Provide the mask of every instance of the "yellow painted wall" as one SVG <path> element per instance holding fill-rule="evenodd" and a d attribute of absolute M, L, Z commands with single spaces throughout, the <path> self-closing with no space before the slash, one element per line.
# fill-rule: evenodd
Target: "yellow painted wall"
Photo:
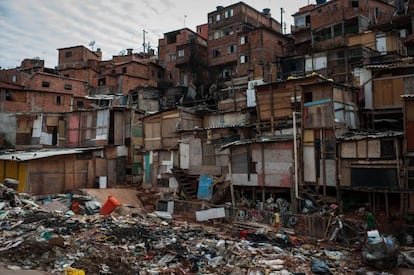
<path fill-rule="evenodd" d="M 0 160 L 0 181 L 3 182 L 5 178 L 9 178 L 16 179 L 19 181 L 18 191 L 20 192 L 24 192 L 26 187 L 27 169 L 27 164 L 24 162 L 10 161 L 4 160 Z"/>
<path fill-rule="evenodd" d="M 27 172 L 27 163 L 23 162 L 21 162 L 20 164 L 19 162 L 18 177 L 19 183 L 18 190 L 19 192 L 23 192 L 26 191 Z"/>
<path fill-rule="evenodd" d="M 0 160 L 0 180 L 2 183 L 5 177 L 5 162 L 4 160 Z"/>

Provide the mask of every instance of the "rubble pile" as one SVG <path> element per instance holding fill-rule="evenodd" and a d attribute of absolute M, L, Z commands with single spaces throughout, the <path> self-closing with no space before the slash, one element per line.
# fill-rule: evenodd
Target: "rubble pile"
<path fill-rule="evenodd" d="M 42 205 L 28 195 L 19 193 L 0 184 L 0 256 L 3 262 L 24 269 L 37 269 L 60 275 L 68 268 L 82 269 L 86 274 L 309 274 L 312 270 L 316 273 L 323 268 L 328 273 L 339 274 L 352 273 L 361 268 L 360 254 L 344 249 L 339 251 L 296 237 L 264 225 L 260 226 L 252 224 L 250 229 L 241 230 L 237 225 L 205 223 L 194 223 L 187 220 L 180 220 L 156 211 L 147 213 L 136 211 L 126 217 L 113 211 L 110 215 L 104 215 L 91 211 L 96 203 L 85 199 L 80 206 L 84 214 L 76 214 L 71 210 L 63 211 L 67 196 L 61 196 L 60 200 L 48 202 L 54 204 L 54 210 L 46 204 Z"/>

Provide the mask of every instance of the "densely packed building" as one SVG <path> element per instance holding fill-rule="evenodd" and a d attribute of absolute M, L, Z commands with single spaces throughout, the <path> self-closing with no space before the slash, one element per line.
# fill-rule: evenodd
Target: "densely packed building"
<path fill-rule="evenodd" d="M 97 179 L 105 178 L 109 185 L 136 183 L 148 188 L 179 189 L 190 199 L 194 197 L 194 187 L 202 174 L 219 177 L 229 183 L 231 192 L 226 197 L 234 203 L 244 198 L 263 202 L 270 198 L 283 197 L 297 206 L 306 198 L 317 204 L 337 203 L 345 210 L 368 202 L 372 207 L 384 209 L 388 217 L 414 212 L 412 124 L 414 120 L 411 109 L 414 78 L 413 67 L 414 3 L 410 1 L 354 0 L 331 0 L 300 7 L 293 16 L 294 22 L 290 34 L 285 34 L 280 23 L 272 17 L 270 9 L 257 10 L 242 2 L 218 7 L 206 15 L 207 23 L 196 27 L 196 32 L 186 28 L 167 32 L 159 41 L 157 56 L 153 50 L 135 54 L 131 49 L 109 60 L 102 60 L 102 51 L 79 46 L 58 49 L 59 59 L 56 69 L 45 68 L 43 60 L 25 59 L 19 68 L 0 70 L 0 102 L 1 139 L 5 152 L 0 159 L 0 178 L 17 178 L 20 190 L 47 193 L 44 180 L 57 178 L 58 174 L 75 175 L 76 183 L 68 177 L 54 191 L 96 185 Z M 39 157 L 36 153 L 19 161 L 12 148 L 19 150 L 83 148 L 79 151 Z M 28 168 L 32 162 L 43 162 L 41 172 Z"/>

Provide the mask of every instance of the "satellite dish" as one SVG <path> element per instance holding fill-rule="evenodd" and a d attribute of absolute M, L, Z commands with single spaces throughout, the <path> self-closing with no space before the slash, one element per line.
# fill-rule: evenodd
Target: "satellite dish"
<path fill-rule="evenodd" d="M 90 43 L 89 41 L 89 46 L 92 47 L 92 51 L 93 49 L 94 44 L 95 46 L 95 41 L 91 41 Z"/>
<path fill-rule="evenodd" d="M 121 56 L 125 55 L 126 51 L 127 50 L 121 50 L 119 53 L 120 57 Z"/>

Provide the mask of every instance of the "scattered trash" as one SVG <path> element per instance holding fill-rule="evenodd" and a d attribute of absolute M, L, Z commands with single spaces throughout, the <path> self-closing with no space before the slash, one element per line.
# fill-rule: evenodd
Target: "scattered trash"
<path fill-rule="evenodd" d="M 318 259 L 314 259 L 313 261 L 312 259 L 311 270 L 312 272 L 316 274 L 332 274 L 332 273 L 329 268 L 327 264 L 323 261 Z"/>
<path fill-rule="evenodd" d="M 398 266 L 405 267 L 409 268 L 414 269 L 414 250 L 409 250 L 411 251 L 402 251 L 399 256 L 398 262 Z"/>
<path fill-rule="evenodd" d="M 380 269 L 386 269 L 396 267 L 398 264 L 399 246 L 395 238 L 391 237 L 381 238 L 381 241 L 372 242 L 367 244 L 362 250 L 362 262 L 369 266 Z"/>
<path fill-rule="evenodd" d="M 196 211 L 196 220 L 199 221 L 206 221 L 212 219 L 224 218 L 226 216 L 224 208 L 213 208 L 206 210 Z"/>
<path fill-rule="evenodd" d="M 75 194 L 61 194 L 38 197 L 32 197 L 0 184 L 0 258 L 14 269 L 34 269 L 46 271 L 53 274 L 79 275 L 90 274 L 259 274 L 309 274 L 313 272 L 319 274 L 353 274 L 361 265 L 361 259 L 348 251 L 308 244 L 315 241 L 296 235 L 293 229 L 284 227 L 284 217 L 299 228 L 302 222 L 296 217 L 288 215 L 290 205 L 283 199 L 269 199 L 262 206 L 270 215 L 259 213 L 257 209 L 241 210 L 245 215 L 244 220 L 226 223 L 224 219 L 217 223 L 217 219 L 229 217 L 228 206 L 192 212 L 191 220 L 174 215 L 167 211 L 148 211 L 127 206 L 109 197 L 103 205 L 90 196 Z M 253 222 L 261 217 L 273 218 L 275 213 L 280 213 L 280 227 L 276 228 L 272 225 Z M 393 239 L 384 239 L 385 245 L 394 245 Z M 404 264 L 410 264 L 410 254 Z"/>
<path fill-rule="evenodd" d="M 102 215 L 107 215 L 111 213 L 118 207 L 122 204 L 114 197 L 115 196 L 109 195 L 107 200 L 101 209 L 100 212 Z"/>

